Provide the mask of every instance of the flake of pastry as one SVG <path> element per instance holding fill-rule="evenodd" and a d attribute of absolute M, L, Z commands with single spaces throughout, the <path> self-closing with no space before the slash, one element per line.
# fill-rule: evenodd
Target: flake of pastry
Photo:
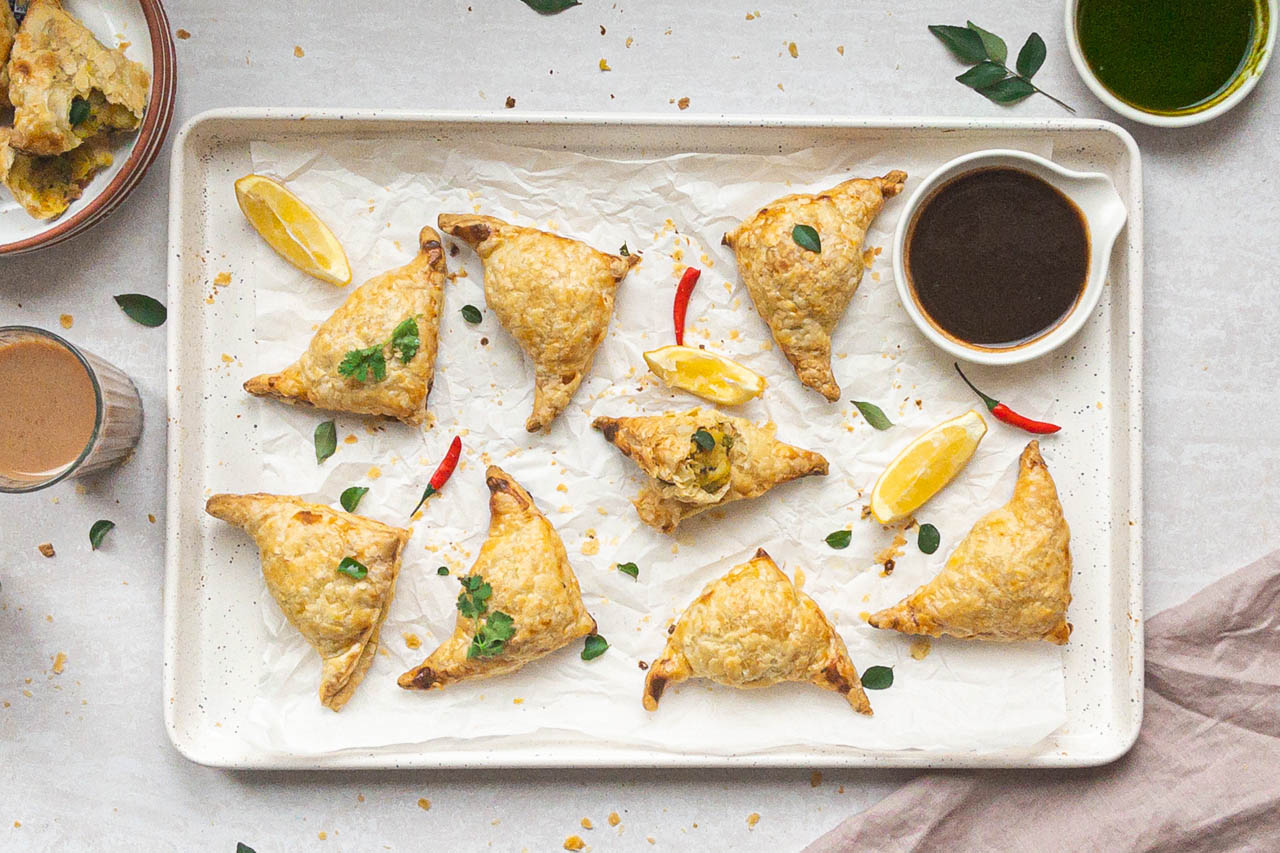
<path fill-rule="evenodd" d="M 854 710 L 869 716 L 872 712 L 844 643 L 817 604 L 786 577 L 762 548 L 753 558 L 708 585 L 676 622 L 661 656 L 652 663 L 646 677 L 643 700 L 644 708 L 654 712 L 667 684 L 698 677 L 736 688 L 758 688 L 789 681 L 808 682 L 843 695 Z"/>
<path fill-rule="evenodd" d="M 51 558 L 55 556 L 55 549 L 51 542 L 45 542 L 38 545 L 38 550 L 45 558 Z"/>
<path fill-rule="evenodd" d="M 32 0 L 12 45 L 7 68 L 10 76 L 8 92 L 14 108 L 14 121 L 10 145 L 21 152 L 41 156 L 55 156 L 76 149 L 88 139 L 117 130 L 130 131 L 139 127 L 146 105 L 151 78 L 141 65 L 126 58 L 121 50 L 105 48 L 83 24 L 65 11 L 57 0 Z"/>
<path fill-rule="evenodd" d="M 620 817 L 616 811 L 609 813 L 608 822 L 611 827 L 617 827 L 621 821 Z"/>
<path fill-rule="evenodd" d="M 684 519 L 717 506 L 741 499 L 758 497 L 776 485 L 802 476 L 827 473 L 827 460 L 819 454 L 782 443 L 774 437 L 775 428 L 771 423 L 763 426 L 710 409 L 694 409 L 683 413 L 671 412 L 662 415 L 618 418 L 598 417 L 592 425 L 651 477 L 633 502 L 642 521 L 664 532 L 671 533 Z"/>
<path fill-rule="evenodd" d="M 280 373 L 256 376 L 243 385 L 249 393 L 329 410 L 394 417 L 413 426 L 425 422 L 427 398 L 432 387 L 446 264 L 438 233 L 426 226 L 419 234 L 419 254 L 407 265 L 372 278 L 351 293 L 343 304 L 320 326 L 300 359 Z M 383 379 L 376 379 L 376 371 L 361 381 L 357 374 L 343 375 L 341 368 L 349 353 L 385 343 L 396 330 L 408 318 L 415 319 L 418 345 L 406 362 L 403 349 L 386 358 Z"/>
<path fill-rule="evenodd" d="M 888 199 L 902 191 L 906 174 L 895 170 L 880 178 L 852 179 L 819 194 L 795 194 L 772 201 L 724 237 L 724 243 L 734 250 L 741 276 L 756 308 L 802 383 L 834 402 L 841 395 L 830 366 L 831 336 L 863 276 L 862 249 L 867 230 Z M 792 235 L 797 225 L 811 226 L 820 235 L 821 251 L 815 252 L 800 245 Z"/>
<path fill-rule="evenodd" d="M 208 499 L 207 513 L 244 529 L 259 545 L 262 569 L 268 589 L 288 620 L 322 657 L 321 704 L 336 711 L 345 705 L 363 679 L 378 648 L 381 627 L 391 603 L 409 531 L 293 497 L 265 494 L 218 494 Z M 367 571 L 359 580 L 336 569 L 346 557 L 359 562 Z"/>
<path fill-rule="evenodd" d="M 1036 441 L 1031 441 L 1022 453 L 1013 498 L 1004 506 L 981 518 L 951 554 L 940 574 L 897 604 L 870 616 L 872 626 L 913 634 L 1007 641 L 1038 639 L 1065 645 L 1072 629 L 1065 617 L 1071 598 L 1069 588 L 1072 568 L 1068 529 L 1055 486 Z"/>
<path fill-rule="evenodd" d="M 397 683 L 405 689 L 437 689 L 464 679 L 489 677 L 512 672 L 595 631 L 595 622 L 583 605 L 577 580 L 560 537 L 523 488 L 497 466 L 490 466 L 486 472 L 491 517 L 488 536 L 467 578 L 463 578 L 465 596 L 469 579 L 482 578 L 489 591 L 464 614 L 461 600 L 454 633 L 419 666 L 401 675 Z M 482 603 L 486 612 L 509 616 L 513 632 L 498 656 L 468 655 L 478 631 L 478 618 L 472 614 Z"/>
<path fill-rule="evenodd" d="M 530 433 L 548 427 L 566 406 L 588 372 L 595 353 L 606 334 L 612 316 L 617 285 L 640 259 L 640 255 L 619 256 L 599 252 L 582 242 L 535 229 L 513 225 L 489 216 L 440 214 L 439 228 L 471 245 L 483 260 L 486 303 L 533 363 L 535 375 L 535 398 L 532 412 L 525 425 Z"/>

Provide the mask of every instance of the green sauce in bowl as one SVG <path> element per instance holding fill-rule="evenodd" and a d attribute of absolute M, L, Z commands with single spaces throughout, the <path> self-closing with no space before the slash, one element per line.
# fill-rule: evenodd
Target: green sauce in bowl
<path fill-rule="evenodd" d="M 1174 115 L 1199 111 L 1223 99 L 1237 87 L 1260 56 L 1262 35 L 1266 35 L 1268 11 L 1264 0 L 1079 0 L 1076 15 L 1077 36 L 1085 61 L 1103 85 L 1119 99 L 1136 108 L 1151 113 Z"/>

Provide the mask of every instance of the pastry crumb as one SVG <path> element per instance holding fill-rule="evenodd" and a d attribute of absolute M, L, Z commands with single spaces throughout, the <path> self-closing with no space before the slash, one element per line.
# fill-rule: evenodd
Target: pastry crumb
<path fill-rule="evenodd" d="M 322 841 L 327 840 L 327 834 L 324 830 L 317 833 L 317 838 Z"/>
<path fill-rule="evenodd" d="M 583 829 L 590 830 L 595 829 L 592 822 L 588 817 L 583 817 L 580 822 Z"/>
<path fill-rule="evenodd" d="M 758 823 L 760 819 L 760 813 L 754 812 L 747 817 L 746 821 L 749 828 L 754 828 Z"/>
<path fill-rule="evenodd" d="M 46 542 L 37 546 L 40 553 L 47 558 L 51 558 L 55 556 L 55 549 L 51 542 Z"/>
<path fill-rule="evenodd" d="M 517 705 L 521 704 L 525 701 L 523 697 L 513 697 L 513 704 Z"/>
<path fill-rule="evenodd" d="M 67 656 L 65 652 L 58 651 L 53 659 L 52 670 L 54 674 L 60 675 L 64 670 L 67 660 Z"/>
<path fill-rule="evenodd" d="M 365 798 L 363 794 L 357 794 L 356 798 L 358 802 L 364 802 Z"/>
<path fill-rule="evenodd" d="M 421 640 L 415 633 L 409 632 L 403 632 L 402 637 L 407 648 L 415 650 L 421 647 Z"/>
<path fill-rule="evenodd" d="M 794 41 L 789 43 L 787 47 L 788 51 L 792 58 L 798 58 L 798 49 L 797 45 Z"/>
<path fill-rule="evenodd" d="M 585 843 L 578 835 L 571 835 L 564 840 L 563 849 L 571 851 L 582 851 L 585 847 Z"/>
<path fill-rule="evenodd" d="M 621 821 L 619 814 L 615 811 L 609 814 L 608 818 L 608 822 L 611 827 L 617 827 Z"/>
<path fill-rule="evenodd" d="M 816 770 L 811 773 L 810 780 L 810 785 L 814 788 L 818 787 L 822 784 L 823 776 L 822 772 Z"/>
<path fill-rule="evenodd" d="M 419 808 L 425 811 L 430 810 L 431 806 L 431 802 L 426 798 L 418 798 L 417 804 Z"/>
<path fill-rule="evenodd" d="M 505 100 L 505 107 L 510 110 L 516 106 L 516 98 L 509 96 Z"/>
<path fill-rule="evenodd" d="M 221 361 L 224 363 L 229 364 L 234 362 L 234 358 L 230 355 L 226 353 L 221 353 Z"/>
<path fill-rule="evenodd" d="M 176 30 L 175 36 L 180 40 L 186 40 L 191 37 L 191 33 L 183 28 L 180 28 Z"/>
<path fill-rule="evenodd" d="M 912 658 L 916 660 L 922 660 L 927 657 L 931 650 L 931 641 L 929 637 L 921 636 L 912 639 L 909 648 L 909 652 Z"/>
<path fill-rule="evenodd" d="M 380 469 L 376 466 L 371 466 L 366 475 L 371 479 L 377 479 L 381 477 L 382 473 Z"/>
<path fill-rule="evenodd" d="M 63 329 L 71 329 L 74 321 L 73 314 L 65 313 L 60 315 L 59 322 Z"/>
<path fill-rule="evenodd" d="M 344 439 L 344 443 L 349 444 L 354 444 L 358 442 L 358 437 L 353 433 L 347 435 Z"/>
<path fill-rule="evenodd" d="M 605 58 L 600 58 L 598 65 L 600 71 L 611 71 L 612 69 Z"/>
<path fill-rule="evenodd" d="M 293 55 L 297 58 L 301 58 L 305 56 L 304 50 L 299 46 L 295 45 L 293 51 Z"/>
<path fill-rule="evenodd" d="M 839 55 L 843 56 L 844 54 L 844 49 L 845 51 L 844 45 L 838 45 L 836 49 Z"/>
<path fill-rule="evenodd" d="M 676 103 L 678 109 L 682 110 L 686 110 L 690 105 L 690 97 L 681 97 Z"/>

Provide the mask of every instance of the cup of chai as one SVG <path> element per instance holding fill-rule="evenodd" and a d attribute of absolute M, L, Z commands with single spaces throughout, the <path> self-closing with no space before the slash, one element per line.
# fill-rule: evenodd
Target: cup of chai
<path fill-rule="evenodd" d="M 19 493 L 38 490 L 72 477 L 78 477 L 105 469 L 128 456 L 138 441 L 142 427 L 142 404 L 135 386 L 125 373 L 93 354 L 48 331 L 26 326 L 0 326 L 0 492 Z"/>

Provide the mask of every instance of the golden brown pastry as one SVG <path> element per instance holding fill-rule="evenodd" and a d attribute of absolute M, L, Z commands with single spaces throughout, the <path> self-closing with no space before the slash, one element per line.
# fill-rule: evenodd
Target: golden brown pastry
<path fill-rule="evenodd" d="M 489 466 L 486 472 L 491 517 L 488 536 L 468 576 L 464 578 L 455 630 L 422 664 L 400 676 L 397 683 L 405 689 L 436 689 L 467 678 L 484 678 L 509 673 L 570 643 L 574 639 L 595 633 L 596 624 L 582 602 L 579 586 L 561 539 L 545 516 L 538 510 L 528 492 L 497 466 Z M 480 604 L 480 613 L 470 603 Z"/>
<path fill-rule="evenodd" d="M 644 688 L 643 706 L 654 712 L 667 684 L 699 676 L 735 688 L 759 688 L 790 681 L 812 683 L 824 689 L 841 693 L 856 712 L 871 716 L 872 710 L 843 640 L 814 601 L 794 585 L 761 548 L 753 559 L 707 585 L 674 625 L 662 655 L 650 665 Z"/>
<path fill-rule="evenodd" d="M 595 419 L 592 425 L 651 477 L 633 502 L 642 521 L 663 532 L 670 533 L 686 518 L 733 501 L 760 496 L 775 485 L 804 476 L 827 473 L 828 463 L 822 455 L 780 442 L 773 436 L 777 428 L 771 423 L 763 426 L 710 409 L 695 409 L 652 416 Z"/>
<path fill-rule="evenodd" d="M 734 250 L 741 276 L 756 308 L 802 383 L 834 402 L 841 395 L 830 366 L 831 334 L 861 281 L 864 270 L 864 240 L 868 228 L 888 198 L 900 193 L 907 177 L 903 171 L 893 171 L 882 177 L 850 180 L 817 195 L 799 194 L 778 198 L 725 236 L 723 242 Z M 820 239 L 820 252 L 813 252 L 796 243 L 792 232 L 798 224 L 816 229 Z"/>
<path fill-rule="evenodd" d="M 241 527 L 252 536 L 260 548 L 262 569 L 269 591 L 289 621 L 322 657 L 323 665 L 319 696 L 323 705 L 337 712 L 345 705 L 363 679 L 377 651 L 381 628 L 392 600 L 404 546 L 409 539 L 409 531 L 292 497 L 266 494 L 216 494 L 207 501 L 206 512 Z M 360 573 L 358 566 L 339 571 L 345 557 L 355 559 L 368 573 L 358 579 L 347 572 Z"/>
<path fill-rule="evenodd" d="M 141 65 L 126 58 L 120 49 L 106 49 L 84 25 L 66 12 L 57 0 L 32 0 L 14 41 L 8 67 L 10 77 L 9 96 L 15 109 L 12 146 L 22 152 L 51 157 L 71 150 L 101 132 L 136 130 L 145 111 L 150 79 Z M 72 105 L 78 98 L 87 104 L 87 112 L 73 125 Z"/>
<path fill-rule="evenodd" d="M 9 146 L 10 128 L 0 128 L 0 180 L 31 217 L 39 219 L 53 219 L 63 214 L 73 201 L 79 198 L 98 172 L 114 163 L 109 141 L 103 136 L 94 137 L 66 154 L 50 157 L 38 157 L 17 152 Z"/>
<path fill-rule="evenodd" d="M 1032 440 L 1021 454 L 1015 492 L 1009 503 L 980 519 L 947 560 L 941 573 L 897 604 L 869 617 L 870 625 L 912 634 L 1007 641 L 1040 639 L 1065 645 L 1072 629 L 1066 621 L 1072 565 L 1069 544 L 1069 532 L 1052 478 L 1040 453 L 1038 442 Z"/>
<path fill-rule="evenodd" d="M 531 433 L 548 426 L 567 405 L 589 370 L 595 353 L 604 338 L 613 312 L 616 287 L 640 256 L 616 256 L 599 252 L 582 242 L 530 228 L 512 225 L 490 216 L 441 214 L 438 219 L 440 230 L 468 242 L 483 259 L 486 302 L 533 362 L 535 373 L 535 400 L 525 428 Z"/>
<path fill-rule="evenodd" d="M 10 105 L 8 96 L 9 74 L 7 64 L 13 42 L 18 26 L 13 14 L 7 2 L 0 4 L 0 110 Z"/>
<path fill-rule="evenodd" d="M 370 279 L 352 292 L 343 304 L 320 326 L 300 359 L 280 373 L 256 376 L 244 383 L 245 390 L 254 395 L 275 397 L 286 402 L 308 404 L 328 410 L 390 416 L 415 426 L 425 422 L 427 399 L 432 386 L 445 279 L 448 272 L 439 235 L 431 227 L 424 227 L 419 236 L 420 253 L 408 264 Z M 416 348 L 404 349 L 396 342 L 409 340 L 396 335 L 411 318 L 416 326 Z M 362 353 L 373 358 L 378 364 L 359 358 Z"/>

